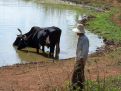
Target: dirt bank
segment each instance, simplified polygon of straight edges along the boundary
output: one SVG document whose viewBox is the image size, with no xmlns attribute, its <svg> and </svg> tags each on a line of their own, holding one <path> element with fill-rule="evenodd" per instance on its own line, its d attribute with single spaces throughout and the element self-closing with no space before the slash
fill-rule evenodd
<svg viewBox="0 0 121 91">
<path fill-rule="evenodd" d="M 38 62 L 23 64 L 19 64 L 12 66 L 8 66 L 0 68 L 0 91 L 51 91 L 56 88 L 59 88 L 63 91 L 64 88 L 68 82 L 71 78 L 71 75 L 73 71 L 73 67 L 75 62 L 74 59 L 70 59 L 66 60 L 60 61 L 51 62 L 53 61 L 43 62 Z M 86 73 L 86 79 L 89 79 L 94 80 L 97 78 L 98 72 L 101 79 L 102 79 L 105 77 L 116 76 L 121 74 L 121 67 L 117 65 L 117 60 L 116 62 L 112 59 L 110 59 L 109 55 L 106 54 L 110 52 L 101 52 L 92 55 L 91 54 L 87 62 L 85 71 Z"/>
</svg>

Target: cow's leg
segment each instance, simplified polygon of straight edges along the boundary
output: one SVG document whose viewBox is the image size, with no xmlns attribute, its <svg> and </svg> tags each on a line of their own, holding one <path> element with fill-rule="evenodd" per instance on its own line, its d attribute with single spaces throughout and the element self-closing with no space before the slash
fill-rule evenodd
<svg viewBox="0 0 121 91">
<path fill-rule="evenodd" d="M 37 52 L 38 53 L 39 53 L 40 45 L 38 44 L 36 48 Z"/>
<path fill-rule="evenodd" d="M 42 47 L 42 52 L 44 53 L 45 52 L 44 45 Z"/>
<path fill-rule="evenodd" d="M 36 48 L 37 52 L 38 54 L 39 52 L 39 48 Z"/>
<path fill-rule="evenodd" d="M 50 50 L 49 57 L 54 58 L 54 54 L 55 44 L 51 45 L 53 44 L 50 45 Z"/>
<path fill-rule="evenodd" d="M 56 45 L 56 46 L 55 59 L 59 59 L 60 47 L 58 42 Z"/>
</svg>

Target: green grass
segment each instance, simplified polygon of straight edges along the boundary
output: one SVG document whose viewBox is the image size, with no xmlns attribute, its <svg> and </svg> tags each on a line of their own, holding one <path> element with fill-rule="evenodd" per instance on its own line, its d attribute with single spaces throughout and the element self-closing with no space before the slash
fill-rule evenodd
<svg viewBox="0 0 121 91">
<path fill-rule="evenodd" d="M 120 42 L 121 40 L 121 35 L 120 37 L 121 33 L 121 27 L 120 27 L 113 22 L 112 19 L 111 19 L 114 14 L 119 11 L 118 9 L 114 8 L 112 9 L 108 12 L 100 13 L 94 13 L 95 16 L 96 14 L 96 18 L 93 20 L 88 22 L 89 26 L 88 25 L 89 31 L 91 31 L 98 34 L 103 37 L 109 40 L 113 40 L 115 42 Z"/>
<path fill-rule="evenodd" d="M 117 76 L 119 77 L 110 77 L 106 79 L 107 78 L 100 80 L 93 81 L 91 80 L 87 80 L 85 83 L 85 89 L 82 91 L 121 91 L 121 76 Z M 63 91 L 70 91 L 68 90 L 72 87 L 70 87 L 70 83 L 68 80 L 68 84 L 66 81 L 65 88 L 64 87 Z M 62 91 L 58 89 L 54 90 L 52 91 Z M 75 91 L 79 91 L 78 88 L 77 90 L 73 90 Z"/>
<path fill-rule="evenodd" d="M 98 81 L 89 81 L 89 80 L 85 82 L 85 90 L 83 91 L 121 91 L 121 77 L 111 77 L 109 78 L 105 80 L 105 79 Z"/>
</svg>

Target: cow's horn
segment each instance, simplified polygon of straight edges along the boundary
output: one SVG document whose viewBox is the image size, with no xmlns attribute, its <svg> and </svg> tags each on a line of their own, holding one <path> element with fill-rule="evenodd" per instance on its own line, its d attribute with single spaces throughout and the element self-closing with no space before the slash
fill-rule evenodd
<svg viewBox="0 0 121 91">
<path fill-rule="evenodd" d="M 18 27 L 18 30 L 22 36 L 22 32 Z"/>
</svg>

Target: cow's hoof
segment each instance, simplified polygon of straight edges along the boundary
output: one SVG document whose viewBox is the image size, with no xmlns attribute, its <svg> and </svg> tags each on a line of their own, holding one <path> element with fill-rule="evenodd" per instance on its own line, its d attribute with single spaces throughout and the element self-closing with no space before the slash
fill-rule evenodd
<svg viewBox="0 0 121 91">
<path fill-rule="evenodd" d="M 48 57 L 54 59 L 54 56 L 53 56 Z"/>
<path fill-rule="evenodd" d="M 59 57 L 60 56 L 55 56 L 55 60 L 56 58 L 58 61 Z"/>
<path fill-rule="evenodd" d="M 51 54 L 49 54 L 49 58 L 53 58 L 55 57 Z"/>
</svg>

